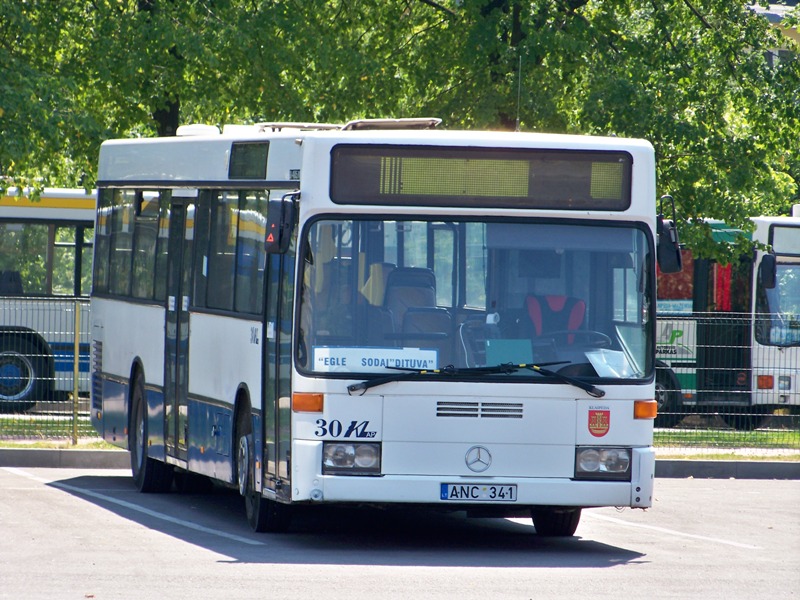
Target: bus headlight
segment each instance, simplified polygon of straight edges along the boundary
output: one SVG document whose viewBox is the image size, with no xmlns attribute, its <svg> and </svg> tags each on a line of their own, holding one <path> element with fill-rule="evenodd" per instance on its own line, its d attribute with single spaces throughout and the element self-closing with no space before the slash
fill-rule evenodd
<svg viewBox="0 0 800 600">
<path fill-rule="evenodd" d="M 323 459 L 322 470 L 323 474 L 371 475 L 380 474 L 381 470 L 381 445 L 376 443 L 329 442 L 323 442 Z"/>
<path fill-rule="evenodd" d="M 631 476 L 631 450 L 627 448 L 580 447 L 576 448 L 575 479 L 618 480 L 629 481 Z"/>
</svg>

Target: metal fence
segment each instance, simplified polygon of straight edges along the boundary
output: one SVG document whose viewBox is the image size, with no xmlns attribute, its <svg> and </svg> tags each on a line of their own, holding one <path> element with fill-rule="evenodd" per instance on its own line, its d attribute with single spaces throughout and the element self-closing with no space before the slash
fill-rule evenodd
<svg viewBox="0 0 800 600">
<path fill-rule="evenodd" d="M 657 358 L 656 397 L 659 402 L 657 444 L 664 446 L 736 450 L 745 449 L 800 450 L 800 316 L 772 314 L 695 313 L 690 315 L 659 315 L 657 326 Z"/>
<path fill-rule="evenodd" d="M 754 324 L 746 315 L 697 315 L 658 318 L 657 398 L 660 404 L 654 444 L 664 451 L 710 453 L 800 454 L 800 345 L 794 342 L 794 331 L 776 333 L 763 322 Z M 89 306 L 86 300 L 13 297 L 0 299 L 0 440 L 30 441 L 43 440 L 99 440 L 90 423 L 89 408 L 90 373 L 89 356 L 90 330 Z M 754 331 L 756 339 L 773 340 L 779 335 L 784 342 L 767 344 L 751 343 Z"/>
<path fill-rule="evenodd" d="M 89 352 L 90 324 L 88 299 L 78 299 L 14 296 L 0 298 L 0 439 L 38 440 L 43 439 L 70 439 L 76 444 L 79 438 L 96 436 L 89 422 L 89 385 L 90 377 Z"/>
</svg>

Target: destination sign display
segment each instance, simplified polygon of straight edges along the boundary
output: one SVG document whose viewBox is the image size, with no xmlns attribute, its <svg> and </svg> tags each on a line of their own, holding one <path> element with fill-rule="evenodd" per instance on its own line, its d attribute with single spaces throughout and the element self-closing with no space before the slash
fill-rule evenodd
<svg viewBox="0 0 800 600">
<path fill-rule="evenodd" d="M 358 145 L 337 145 L 332 152 L 331 199 L 340 204 L 404 205 L 527 208 L 573 210 L 606 210 L 621 211 L 630 207 L 632 157 L 625 151 L 605 151 L 521 149 L 504 149 L 469 147 Z"/>
</svg>

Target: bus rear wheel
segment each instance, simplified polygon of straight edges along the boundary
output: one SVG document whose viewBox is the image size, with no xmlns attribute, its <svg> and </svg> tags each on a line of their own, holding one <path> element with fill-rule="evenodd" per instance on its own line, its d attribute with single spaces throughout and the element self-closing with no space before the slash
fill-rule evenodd
<svg viewBox="0 0 800 600">
<path fill-rule="evenodd" d="M 33 407 L 37 399 L 43 399 L 46 394 L 47 383 L 44 378 L 46 373 L 46 362 L 42 353 L 33 343 L 21 337 L 0 336 L 0 412 L 21 412 L 26 411 Z"/>
<path fill-rule="evenodd" d="M 581 508 L 565 507 L 533 507 L 531 510 L 531 515 L 534 526 L 538 535 L 548 537 L 568 537 L 574 535 L 580 520 L 581 514 Z"/>
<path fill-rule="evenodd" d="M 171 487 L 173 478 L 173 470 L 170 465 L 153 459 L 148 456 L 148 428 L 146 416 L 146 402 L 144 386 L 144 378 L 140 372 L 134 378 L 131 400 L 131 422 L 129 443 L 132 475 L 137 489 L 143 493 L 160 493 L 168 491 Z"/>
<path fill-rule="evenodd" d="M 287 530 L 290 524 L 291 516 L 289 507 L 263 497 L 260 491 L 255 491 L 255 469 L 254 448 L 251 419 L 249 411 L 243 411 L 237 419 L 237 440 L 236 461 L 237 483 L 239 493 L 244 497 L 247 520 L 253 531 L 261 533 L 266 532 L 282 532 Z"/>
</svg>

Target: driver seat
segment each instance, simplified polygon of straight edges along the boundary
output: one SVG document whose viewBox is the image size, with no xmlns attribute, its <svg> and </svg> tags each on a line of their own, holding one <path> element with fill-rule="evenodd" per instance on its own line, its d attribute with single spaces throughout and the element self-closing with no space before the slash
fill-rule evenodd
<svg viewBox="0 0 800 600">
<path fill-rule="evenodd" d="M 553 295 L 539 296 L 531 295 L 526 297 L 525 308 L 533 328 L 534 335 L 538 337 L 555 331 L 576 331 L 583 328 L 586 309 L 586 303 L 578 298 L 562 295 Z M 567 335 L 567 344 L 574 344 L 575 335 Z"/>
</svg>

